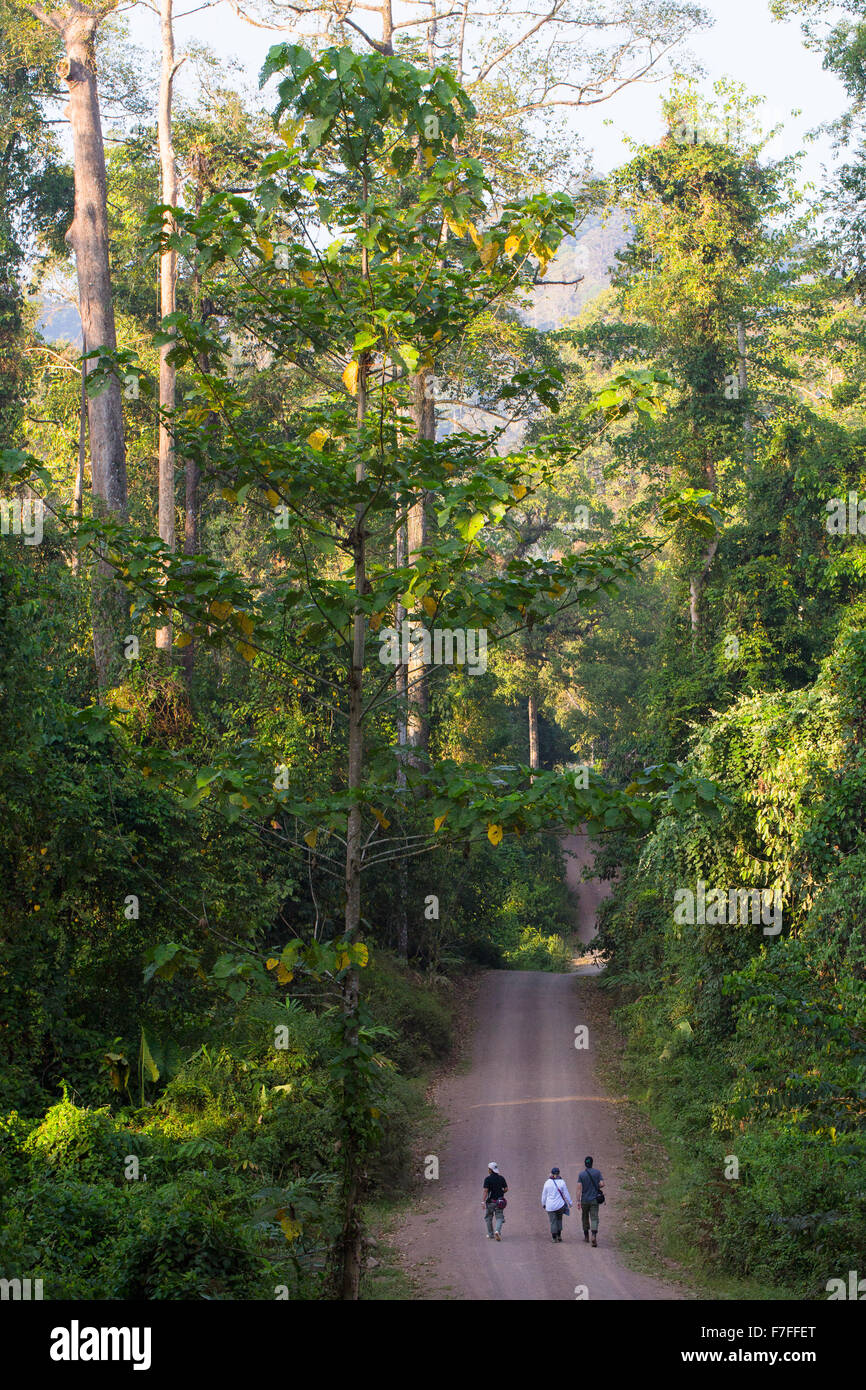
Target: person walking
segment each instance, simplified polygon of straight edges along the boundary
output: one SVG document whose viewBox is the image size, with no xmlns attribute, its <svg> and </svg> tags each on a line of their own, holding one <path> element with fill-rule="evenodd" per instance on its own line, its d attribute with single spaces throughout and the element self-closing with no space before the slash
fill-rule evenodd
<svg viewBox="0 0 866 1390">
<path fill-rule="evenodd" d="M 588 1155 L 585 1159 L 585 1167 L 580 1174 L 578 1180 L 579 1189 L 578 1206 L 581 1212 L 584 1240 L 589 1241 L 591 1228 L 591 1245 L 596 1248 L 599 1220 L 599 1207 L 605 1200 L 603 1193 L 604 1183 L 602 1173 L 593 1166 L 593 1157 Z"/>
<path fill-rule="evenodd" d="M 483 1183 L 483 1202 L 488 1239 L 501 1240 L 502 1227 L 504 1222 L 505 1194 L 508 1189 L 507 1182 L 501 1174 L 497 1162 L 491 1161 L 488 1166 L 488 1174 Z"/>
<path fill-rule="evenodd" d="M 541 1198 L 542 1205 L 548 1214 L 552 1240 L 556 1243 L 562 1243 L 562 1220 L 564 1215 L 568 1215 L 572 1203 L 572 1199 L 565 1183 L 561 1176 L 559 1167 L 554 1166 L 543 1188 Z"/>
</svg>

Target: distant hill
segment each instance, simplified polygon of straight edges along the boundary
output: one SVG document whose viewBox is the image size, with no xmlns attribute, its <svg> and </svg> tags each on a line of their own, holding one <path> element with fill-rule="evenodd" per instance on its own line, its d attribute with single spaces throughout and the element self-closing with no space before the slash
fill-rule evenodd
<svg viewBox="0 0 866 1390">
<path fill-rule="evenodd" d="M 597 214 L 587 218 L 576 236 L 567 238 L 556 257 L 549 265 L 545 279 L 550 281 L 580 279 L 576 285 L 557 285 L 536 289 L 532 308 L 523 314 L 525 321 L 539 330 L 557 329 L 577 316 L 583 307 L 610 284 L 609 268 L 614 265 L 616 252 L 627 244 L 629 232 L 628 222 L 619 212 L 609 216 L 604 223 Z"/>
<path fill-rule="evenodd" d="M 78 309 L 67 301 L 42 300 L 39 306 L 39 314 L 35 328 L 48 343 L 66 342 L 80 348 L 82 341 L 81 323 Z"/>
</svg>

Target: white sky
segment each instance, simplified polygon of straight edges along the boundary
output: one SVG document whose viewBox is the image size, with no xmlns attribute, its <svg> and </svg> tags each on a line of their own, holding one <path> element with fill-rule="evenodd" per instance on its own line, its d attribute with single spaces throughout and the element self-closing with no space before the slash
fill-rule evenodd
<svg viewBox="0 0 866 1390">
<path fill-rule="evenodd" d="M 725 75 L 745 84 L 748 91 L 766 97 L 764 126 L 784 123 L 785 130 L 767 150 L 772 157 L 805 149 L 804 174 L 819 185 L 822 164 L 830 158 L 830 143 L 825 137 L 810 145 L 804 140 L 807 131 L 839 115 L 847 103 L 839 80 L 822 70 L 820 56 L 802 46 L 799 23 L 773 21 L 767 0 L 704 0 L 704 8 L 716 19 L 712 28 L 695 34 L 689 48 L 707 75 L 701 83 L 709 97 L 713 81 Z M 664 87 L 658 84 L 629 87 L 609 101 L 568 115 L 592 152 L 598 171 L 607 171 L 628 157 L 622 134 L 645 142 L 662 134 L 659 99 Z M 238 19 L 225 3 L 212 10 L 202 10 L 176 23 L 176 40 L 179 51 L 187 42 L 206 42 L 220 58 L 240 60 L 244 68 L 244 83 L 255 89 L 259 71 L 270 44 L 292 36 L 255 28 Z M 155 52 L 158 44 L 157 17 L 138 4 L 127 12 L 134 39 Z M 197 0 L 177 0 L 176 13 L 195 7 Z M 790 114 L 795 107 L 802 108 L 800 116 Z"/>
</svg>

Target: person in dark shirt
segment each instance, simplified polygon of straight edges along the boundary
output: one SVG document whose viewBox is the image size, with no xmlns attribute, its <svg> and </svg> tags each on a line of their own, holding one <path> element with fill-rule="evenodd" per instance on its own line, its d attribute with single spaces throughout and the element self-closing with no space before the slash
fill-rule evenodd
<svg viewBox="0 0 866 1390">
<path fill-rule="evenodd" d="M 593 1167 L 593 1157 L 588 1155 L 585 1159 L 585 1168 L 580 1174 L 578 1180 L 579 1189 L 578 1206 L 581 1212 L 584 1240 L 588 1242 L 590 1238 L 590 1227 L 592 1234 L 591 1243 L 593 1247 L 597 1246 L 597 1239 L 599 1219 L 599 1196 L 604 1186 L 603 1176 L 599 1170 Z"/>
<path fill-rule="evenodd" d="M 508 1189 L 506 1181 L 500 1173 L 497 1162 L 491 1161 L 488 1166 L 488 1173 L 483 1184 L 483 1202 L 488 1239 L 500 1240 L 504 1217 L 504 1210 L 496 1204 L 503 1199 Z"/>
</svg>

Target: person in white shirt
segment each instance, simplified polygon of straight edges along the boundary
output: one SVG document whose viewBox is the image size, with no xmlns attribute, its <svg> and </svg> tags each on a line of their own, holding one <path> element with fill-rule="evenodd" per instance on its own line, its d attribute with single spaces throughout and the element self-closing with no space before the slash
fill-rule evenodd
<svg viewBox="0 0 866 1390">
<path fill-rule="evenodd" d="M 542 1205 L 548 1214 L 552 1240 L 557 1243 L 562 1242 L 562 1217 L 567 1215 L 572 1204 L 572 1199 L 558 1167 L 554 1166 L 543 1187 L 541 1199 Z"/>
</svg>

